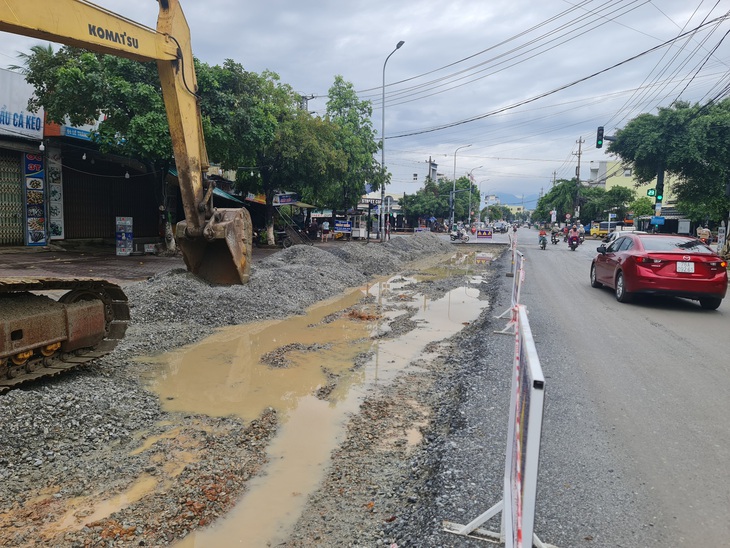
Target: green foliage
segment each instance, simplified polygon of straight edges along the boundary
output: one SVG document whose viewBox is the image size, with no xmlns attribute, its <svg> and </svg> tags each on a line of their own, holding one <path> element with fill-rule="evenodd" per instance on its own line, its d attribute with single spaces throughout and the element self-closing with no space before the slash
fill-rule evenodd
<svg viewBox="0 0 730 548">
<path fill-rule="evenodd" d="M 643 114 L 632 120 L 621 130 L 616 133 L 616 140 L 609 145 L 608 151 L 617 155 L 626 163 L 633 166 L 635 176 L 640 183 L 650 183 L 655 177 L 659 168 L 663 166 L 666 172 L 676 176 L 676 180 L 671 189 L 679 207 L 694 220 L 718 220 L 725 217 L 730 203 L 724 195 L 724 186 L 730 175 L 730 98 L 718 103 L 708 103 L 703 106 L 679 102 L 668 108 L 660 108 L 657 115 Z"/>
<path fill-rule="evenodd" d="M 609 211 L 617 214 L 617 218 L 623 218 L 630 209 L 629 204 L 634 200 L 635 190 L 624 187 L 614 187 L 607 191 L 599 187 L 587 188 L 579 185 L 576 179 L 558 181 L 545 196 L 541 197 L 532 216 L 532 220 L 538 222 L 549 222 L 551 219 L 550 210 L 556 210 L 556 221 L 564 222 L 566 214 L 574 214 L 576 204 L 580 206 L 580 221 L 586 224 L 593 220 L 606 219 Z"/>
<path fill-rule="evenodd" d="M 423 188 L 413 194 L 405 196 L 405 204 L 409 222 L 415 223 L 420 218 L 426 219 L 433 217 L 449 221 L 451 216 L 450 199 L 454 186 L 454 181 L 446 179 L 435 181 L 429 178 L 425 183 Z M 468 177 L 462 177 L 456 180 L 456 189 L 454 205 L 455 221 L 467 222 L 470 202 L 469 190 L 471 189 L 471 210 L 477 212 L 479 207 L 479 188 L 472 183 Z"/>
<path fill-rule="evenodd" d="M 365 192 L 367 182 L 374 189 L 380 188 L 383 182 L 383 176 L 379 165 L 373 158 L 379 147 L 375 139 L 375 132 L 371 124 L 372 108 L 370 101 L 359 101 L 352 84 L 346 82 L 339 74 L 328 91 L 327 114 L 328 119 L 335 127 L 335 148 L 346 161 L 345 169 L 339 179 L 331 179 L 320 191 L 322 198 L 333 208 L 343 210 L 356 206 L 359 199 Z"/>
<path fill-rule="evenodd" d="M 101 124 L 98 134 L 92 136 L 103 152 L 111 152 L 153 162 L 172 159 L 172 148 L 156 65 L 152 63 L 141 63 L 114 56 L 92 53 L 82 49 L 64 46 L 54 53 L 52 47 L 34 46 L 29 54 L 19 54 L 24 63 L 22 70 L 28 82 L 34 86 L 34 94 L 27 107 L 34 112 L 43 107 L 49 120 L 64 124 L 67 118 L 72 125 L 81 125 L 96 122 L 102 115 L 106 118 Z"/>
<path fill-rule="evenodd" d="M 633 213 L 635 217 L 645 216 L 653 214 L 654 210 L 654 204 L 651 198 L 647 196 L 641 196 L 629 204 L 629 211 Z"/>
<path fill-rule="evenodd" d="M 558 220 L 564 220 L 566 214 L 573 214 L 578 201 L 579 191 L 583 191 L 576 179 L 569 180 L 559 179 L 553 186 L 550 191 L 539 199 L 534 213 L 533 214 L 533 219 L 538 222 L 549 222 L 551 218 L 550 211 L 556 209 Z"/>
</svg>

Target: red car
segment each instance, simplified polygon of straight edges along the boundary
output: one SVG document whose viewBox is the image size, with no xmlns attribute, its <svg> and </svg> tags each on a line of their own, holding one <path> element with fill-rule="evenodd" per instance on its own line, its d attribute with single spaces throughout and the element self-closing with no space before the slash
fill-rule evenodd
<svg viewBox="0 0 730 548">
<path fill-rule="evenodd" d="M 627 233 L 607 245 L 597 247 L 598 254 L 592 261 L 590 276 L 592 287 L 598 288 L 604 285 L 614 289 L 616 298 L 619 302 L 629 302 L 635 293 L 677 296 L 697 300 L 703 309 L 714 310 L 718 308 L 726 293 L 728 283 L 727 263 L 705 244 L 695 238 L 680 235 Z"/>
</svg>

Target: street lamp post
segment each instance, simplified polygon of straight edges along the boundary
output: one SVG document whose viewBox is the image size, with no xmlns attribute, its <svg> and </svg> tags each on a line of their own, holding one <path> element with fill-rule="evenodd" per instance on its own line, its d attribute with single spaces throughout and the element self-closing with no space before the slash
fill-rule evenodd
<svg viewBox="0 0 730 548">
<path fill-rule="evenodd" d="M 467 145 L 464 145 L 457 148 L 454 153 L 454 162 L 453 181 L 453 185 L 451 200 L 451 209 L 450 230 L 453 226 L 455 221 L 455 205 L 456 183 L 456 163 L 457 153 L 460 149 L 470 147 L 471 143 Z"/>
<path fill-rule="evenodd" d="M 479 182 L 479 192 L 478 203 L 479 219 L 477 220 L 481 221 L 481 205 L 482 207 L 481 198 L 481 194 L 482 194 L 481 190 L 481 186 L 483 182 L 487 182 L 490 179 L 486 179 Z"/>
<path fill-rule="evenodd" d="M 469 196 L 468 219 L 468 224 L 471 225 L 471 221 L 472 217 L 471 210 L 472 186 L 473 186 L 472 182 L 473 178 L 472 173 L 476 170 L 481 168 L 484 166 L 479 166 L 469 171 L 468 177 L 469 181 Z"/>
<path fill-rule="evenodd" d="M 389 59 L 396 51 L 404 45 L 404 41 L 400 40 L 397 44 L 394 50 L 387 56 L 383 65 L 382 82 L 381 123 L 381 166 L 383 178 L 381 185 L 381 201 L 379 210 L 380 214 L 380 241 L 385 242 L 384 228 L 385 229 L 384 209 L 385 201 L 385 181 L 386 177 L 384 137 L 385 131 L 385 76 L 386 66 Z"/>
</svg>

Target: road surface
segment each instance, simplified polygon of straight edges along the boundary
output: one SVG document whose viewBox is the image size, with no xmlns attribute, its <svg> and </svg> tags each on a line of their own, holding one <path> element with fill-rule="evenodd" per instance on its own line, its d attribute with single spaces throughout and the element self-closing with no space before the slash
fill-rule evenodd
<svg viewBox="0 0 730 548">
<path fill-rule="evenodd" d="M 730 432 L 730 365 L 727 358 L 730 299 L 723 303 L 717 311 L 703 311 L 697 302 L 671 298 L 641 298 L 632 304 L 618 304 L 611 289 L 593 289 L 589 282 L 590 263 L 600 242 L 589 239 L 573 253 L 564 242 L 539 250 L 537 230 L 519 229 L 517 246 L 525 256 L 525 279 L 521 300 L 530 313 L 530 323 L 548 382 L 547 399 L 556 382 L 560 382 L 564 409 L 584 409 L 580 412 L 570 411 L 570 420 L 581 420 L 582 415 L 597 417 L 597 426 L 610 442 L 610 451 L 621 461 L 605 471 L 606 478 L 618 473 L 626 474 L 643 502 L 635 511 L 643 515 L 645 524 L 657 533 L 651 536 L 663 545 L 682 546 L 728 546 L 730 542 Z M 564 452 L 584 455 L 586 447 L 563 447 Z M 566 481 L 580 481 L 579 462 Z M 596 496 L 600 497 L 601 486 L 596 486 Z"/>
</svg>

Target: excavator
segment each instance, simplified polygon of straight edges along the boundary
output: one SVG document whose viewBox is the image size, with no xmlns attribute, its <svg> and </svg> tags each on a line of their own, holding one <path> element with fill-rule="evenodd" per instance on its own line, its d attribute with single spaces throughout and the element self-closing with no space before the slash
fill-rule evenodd
<svg viewBox="0 0 730 548">
<path fill-rule="evenodd" d="M 176 224 L 175 239 L 189 271 L 209 283 L 216 285 L 244 284 L 249 281 L 252 246 L 252 224 L 247 209 L 217 209 L 212 206 L 214 183 L 205 177 L 209 166 L 203 134 L 190 38 L 190 30 L 178 0 L 159 0 L 157 29 L 149 28 L 84 0 L 3 0 L 0 4 L 0 30 L 145 62 L 156 61 L 173 145 L 185 219 Z M 123 337 L 130 319 L 127 297 L 118 285 L 102 279 L 26 278 L 0 278 L 0 393 L 29 381 L 59 374 L 99 358 L 110 352 Z"/>
</svg>

